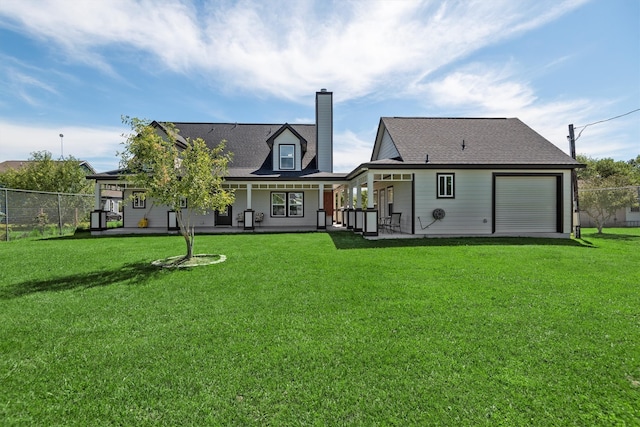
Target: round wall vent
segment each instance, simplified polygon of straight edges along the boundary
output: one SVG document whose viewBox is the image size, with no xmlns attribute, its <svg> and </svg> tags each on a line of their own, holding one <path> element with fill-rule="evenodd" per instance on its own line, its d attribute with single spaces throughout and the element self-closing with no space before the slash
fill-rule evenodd
<svg viewBox="0 0 640 427">
<path fill-rule="evenodd" d="M 432 215 L 435 220 L 440 220 L 444 218 L 445 216 L 445 212 L 443 209 L 439 208 L 433 210 Z"/>
</svg>

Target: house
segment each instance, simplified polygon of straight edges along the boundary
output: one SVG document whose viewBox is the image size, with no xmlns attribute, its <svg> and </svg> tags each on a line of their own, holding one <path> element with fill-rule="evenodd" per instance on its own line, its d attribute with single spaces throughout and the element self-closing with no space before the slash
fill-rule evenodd
<svg viewBox="0 0 640 427">
<path fill-rule="evenodd" d="M 11 160 L 0 162 L 0 173 L 5 172 L 9 170 L 15 170 L 20 169 L 27 166 L 34 161 L 30 160 Z M 89 162 L 85 161 L 79 161 L 79 166 L 83 171 L 87 175 L 95 174 L 96 172 Z"/>
<path fill-rule="evenodd" d="M 378 232 L 373 216 L 367 221 L 368 211 L 377 211 L 381 218 L 390 216 L 393 212 L 401 213 L 399 227 L 402 232 L 420 236 L 542 236 L 563 237 L 571 235 L 573 216 L 571 184 L 571 171 L 581 165 L 517 118 L 431 118 L 383 117 L 380 121 L 370 162 L 361 165 L 346 176 L 349 182 L 345 192 L 358 196 L 363 186 L 372 190 L 366 209 L 355 201 L 355 227 L 362 226 L 362 233 L 374 235 Z"/>
<path fill-rule="evenodd" d="M 333 193 L 339 183 L 343 183 L 346 174 L 333 172 L 333 93 L 323 90 L 316 93 L 316 124 L 250 124 L 228 123 L 173 123 L 180 130 L 177 144 L 185 144 L 187 139 L 203 138 L 211 148 L 226 139 L 226 150 L 233 153 L 233 160 L 230 164 L 224 186 L 235 191 L 236 201 L 223 212 L 218 211 L 196 216 L 193 222 L 196 228 L 212 230 L 239 227 L 245 230 L 253 230 L 256 226 L 256 214 L 260 220 L 260 226 L 299 229 L 325 229 L 333 214 Z M 124 186 L 124 200 L 133 199 L 125 205 L 123 211 L 123 228 L 135 228 L 143 217 L 147 219 L 149 228 L 164 229 L 177 229 L 175 214 L 163 206 L 155 206 L 151 200 L 140 197 L 144 189 L 130 187 L 121 180 L 121 170 L 91 176 L 96 182 L 96 201 L 107 184 Z M 92 228 L 97 232 L 105 225 L 98 208 L 92 218 Z M 160 132 L 167 132 L 162 123 L 153 122 Z"/>
<path fill-rule="evenodd" d="M 212 146 L 224 139 L 228 150 L 235 154 L 224 185 L 236 191 L 236 202 L 224 212 L 215 212 L 197 217 L 196 228 L 212 230 L 233 226 L 252 231 L 256 226 L 256 214 L 263 218 L 261 226 L 323 229 L 335 224 L 370 237 L 378 236 L 383 230 L 418 236 L 542 236 L 565 237 L 570 235 L 573 221 L 571 171 L 581 165 L 516 118 L 417 118 L 381 117 L 370 161 L 359 166 L 349 173 L 333 173 L 333 93 L 323 90 L 316 93 L 316 124 L 175 123 L 182 138 L 202 138 Z M 108 185 L 124 185 L 126 205 L 123 211 L 125 228 L 135 228 L 143 217 L 148 218 L 148 227 L 166 231 L 176 228 L 174 213 L 138 195 L 145 189 L 127 187 L 121 179 L 121 170 L 90 176 L 96 180 L 96 201 L 100 198 L 101 189 Z M 105 227 L 98 204 L 92 218 L 92 229 L 97 235 Z M 363 206 L 363 192 L 367 189 L 367 206 Z M 164 131 L 162 124 L 154 122 L 160 133 Z"/>
<path fill-rule="evenodd" d="M 640 206 L 637 205 L 640 201 L 640 186 L 634 187 L 629 187 L 629 190 L 637 194 L 637 202 L 633 205 L 620 208 L 615 210 L 613 214 L 608 220 L 604 222 L 604 227 L 640 227 Z M 589 227 L 593 228 L 597 227 L 596 222 L 583 207 L 585 206 L 581 204 L 580 215 L 580 223 L 581 227 Z M 604 191 L 609 191 L 606 188 Z"/>
</svg>

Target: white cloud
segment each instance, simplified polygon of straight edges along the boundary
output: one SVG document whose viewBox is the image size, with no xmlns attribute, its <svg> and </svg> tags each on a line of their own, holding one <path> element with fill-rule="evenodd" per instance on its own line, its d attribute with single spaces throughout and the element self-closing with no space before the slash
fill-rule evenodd
<svg viewBox="0 0 640 427">
<path fill-rule="evenodd" d="M 438 80 L 416 87 L 420 94 L 439 107 L 464 112 L 469 116 L 510 117 L 517 117 L 564 151 L 569 152 L 567 137 L 569 124 L 579 124 L 593 122 L 605 111 L 612 109 L 616 101 L 600 101 L 596 103 L 588 99 L 556 99 L 544 101 L 538 99 L 530 82 L 520 79 L 517 67 L 492 66 L 485 64 L 470 64 L 452 72 Z M 596 157 L 611 156 L 626 158 L 635 157 L 631 153 L 639 147 L 631 147 L 628 141 L 633 139 L 623 129 L 630 129 L 633 124 L 630 120 L 626 123 L 620 120 L 615 127 L 591 128 L 588 137 L 581 139 L 577 145 L 578 153 Z"/>
<path fill-rule="evenodd" d="M 329 87 L 336 92 L 336 101 L 355 98 L 376 92 L 396 93 L 412 83 L 419 82 L 435 70 L 480 48 L 542 25 L 579 6 L 586 0 L 534 0 L 524 1 L 498 0 L 478 2 L 446 2 L 435 5 L 428 1 L 400 1 L 334 2 L 327 6 L 325 2 L 257 1 L 217 2 L 199 7 L 187 1 L 168 1 L 162 2 L 117 0 L 82 2 L 59 0 L 40 2 L 21 0 L 8 0 L 0 3 L 0 25 L 19 28 L 37 38 L 45 39 L 62 49 L 68 60 L 99 68 L 108 73 L 117 74 L 110 57 L 117 46 L 119 55 L 136 54 L 134 60 L 154 69 L 163 68 L 181 73 L 196 72 L 229 89 L 273 95 L 281 98 L 299 100 L 321 87 Z"/>
<path fill-rule="evenodd" d="M 123 147 L 119 144 L 125 140 L 120 136 L 128 130 L 124 128 L 94 128 L 71 126 L 40 126 L 21 124 L 16 124 L 0 121 L 0 150 L 2 154 L 0 161 L 9 160 L 26 160 L 33 151 L 50 151 L 55 159 L 61 155 L 61 139 L 58 134 L 63 134 L 62 147 L 65 157 L 71 155 L 79 159 L 87 161 L 99 172 L 116 169 L 118 165 L 118 160 L 115 153 Z"/>
<path fill-rule="evenodd" d="M 374 142 L 375 131 L 364 140 L 358 135 L 350 131 L 346 131 L 334 135 L 334 172 L 350 172 L 359 165 L 370 161 Z"/>
</svg>

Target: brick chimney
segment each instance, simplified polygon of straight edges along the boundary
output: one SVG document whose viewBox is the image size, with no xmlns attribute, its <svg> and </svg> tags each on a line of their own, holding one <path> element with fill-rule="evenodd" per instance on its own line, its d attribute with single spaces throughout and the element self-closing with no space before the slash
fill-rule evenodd
<svg viewBox="0 0 640 427">
<path fill-rule="evenodd" d="M 317 169 L 322 172 L 333 172 L 333 120 L 332 97 L 332 92 L 328 92 L 326 89 L 322 89 L 316 93 L 316 153 Z"/>
</svg>

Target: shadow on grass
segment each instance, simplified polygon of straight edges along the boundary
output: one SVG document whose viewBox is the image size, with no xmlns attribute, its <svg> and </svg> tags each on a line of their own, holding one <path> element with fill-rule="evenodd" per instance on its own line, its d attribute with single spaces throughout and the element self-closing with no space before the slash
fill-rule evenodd
<svg viewBox="0 0 640 427">
<path fill-rule="evenodd" d="M 625 234 L 605 233 L 607 232 L 599 233 L 596 232 L 592 233 L 586 233 L 582 232 L 582 238 L 594 238 L 606 240 L 632 241 L 636 240 L 640 240 L 640 235 Z"/>
<path fill-rule="evenodd" d="M 161 274 L 167 274 L 166 271 L 152 265 L 148 262 L 138 262 L 124 265 L 112 270 L 103 270 L 85 273 L 81 273 L 58 277 L 38 280 L 30 280 L 0 288 L 0 299 L 13 299 L 31 294 L 43 292 L 53 292 L 78 289 L 86 289 L 117 284 L 142 284 Z"/>
<path fill-rule="evenodd" d="M 387 239 L 373 240 L 368 240 L 357 234 L 346 232 L 333 232 L 328 233 L 331 237 L 336 248 L 340 250 L 347 249 L 385 248 L 408 247 L 431 247 L 454 246 L 513 246 L 534 245 L 565 246 L 591 248 L 595 247 L 589 242 L 583 240 L 569 239 L 543 238 L 493 237 L 438 238 Z"/>
</svg>

